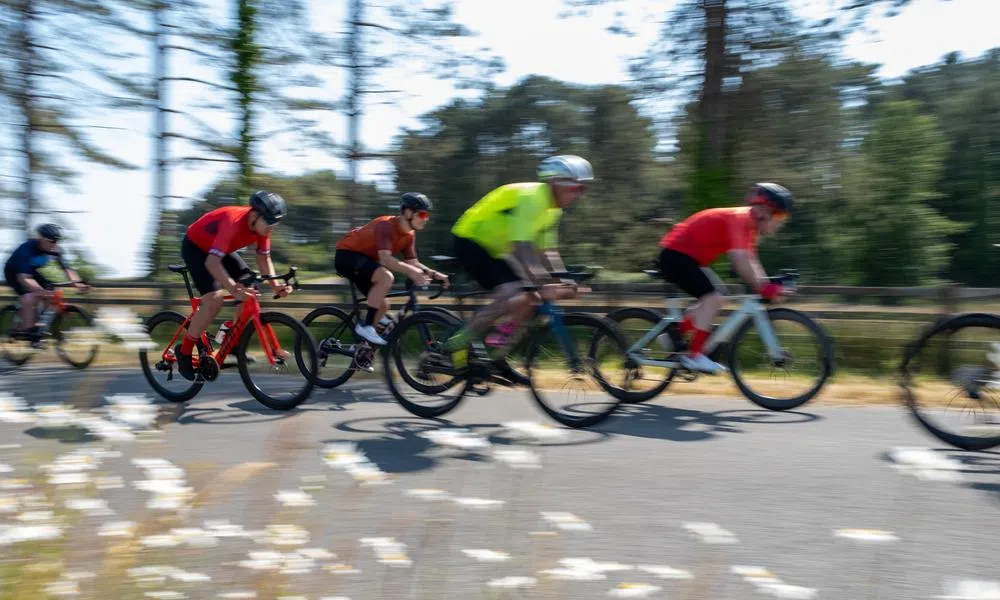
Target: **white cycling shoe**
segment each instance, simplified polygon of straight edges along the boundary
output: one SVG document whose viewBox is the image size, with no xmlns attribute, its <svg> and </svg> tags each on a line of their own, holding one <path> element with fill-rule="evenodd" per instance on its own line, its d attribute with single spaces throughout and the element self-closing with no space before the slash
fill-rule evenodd
<svg viewBox="0 0 1000 600">
<path fill-rule="evenodd" d="M 354 329 L 355 333 L 373 344 L 380 345 L 386 345 L 387 341 L 378 334 L 374 326 L 359 324 Z"/>
<path fill-rule="evenodd" d="M 704 373 L 713 374 L 726 371 L 726 367 L 709 359 L 706 355 L 700 353 L 693 355 L 685 354 L 680 357 L 680 361 L 681 365 L 690 370 Z"/>
</svg>

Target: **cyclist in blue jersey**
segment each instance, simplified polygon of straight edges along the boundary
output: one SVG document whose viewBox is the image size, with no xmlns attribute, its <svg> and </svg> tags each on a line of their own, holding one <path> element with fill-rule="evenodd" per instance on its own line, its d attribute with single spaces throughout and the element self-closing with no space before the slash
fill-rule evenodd
<svg viewBox="0 0 1000 600">
<path fill-rule="evenodd" d="M 50 288 L 50 283 L 40 272 L 53 258 L 64 271 L 68 280 L 75 282 L 75 287 L 82 290 L 88 289 L 87 285 L 81 281 L 77 273 L 65 263 L 58 243 L 62 238 L 62 230 L 56 224 L 43 224 L 37 228 L 37 238 L 26 241 L 15 250 L 5 264 L 4 274 L 7 283 L 19 297 L 21 308 L 20 313 L 22 328 L 11 332 L 15 334 L 29 334 L 36 330 L 35 325 L 36 312 L 39 301 L 50 298 L 54 295 Z"/>
</svg>

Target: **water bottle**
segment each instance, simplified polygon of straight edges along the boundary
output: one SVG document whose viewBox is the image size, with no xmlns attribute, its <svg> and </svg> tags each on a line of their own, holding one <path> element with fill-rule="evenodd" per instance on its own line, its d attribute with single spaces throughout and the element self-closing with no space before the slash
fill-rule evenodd
<svg viewBox="0 0 1000 600">
<path fill-rule="evenodd" d="M 53 308 L 48 308 L 43 311 L 40 318 L 41 326 L 43 330 L 48 329 L 54 319 L 56 312 Z"/>
<path fill-rule="evenodd" d="M 216 344 L 222 344 L 228 331 L 232 328 L 234 322 L 230 321 L 225 321 L 221 326 L 219 330 L 214 339 Z"/>
</svg>

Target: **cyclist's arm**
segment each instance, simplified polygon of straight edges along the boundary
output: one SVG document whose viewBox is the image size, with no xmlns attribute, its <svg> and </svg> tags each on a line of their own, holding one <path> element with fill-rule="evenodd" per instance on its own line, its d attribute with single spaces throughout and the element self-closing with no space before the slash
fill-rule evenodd
<svg viewBox="0 0 1000 600">
<path fill-rule="evenodd" d="M 406 262 L 399 260 L 393 256 L 392 247 L 393 225 L 387 221 L 377 224 L 375 233 L 378 250 L 378 263 L 390 270 L 404 274 L 412 279 L 424 274 L 424 269 L 411 263 L 416 259 L 415 243 L 411 243 L 403 251 Z"/>
<path fill-rule="evenodd" d="M 566 272 L 567 270 L 559 252 L 558 248 L 550 248 L 543 250 L 542 255 L 547 269 L 551 272 Z"/>
<path fill-rule="evenodd" d="M 44 291 L 44 289 L 39 282 L 35 279 L 31 273 L 18 273 L 17 276 L 18 281 L 32 292 L 37 292 Z"/>
<path fill-rule="evenodd" d="M 741 278 L 751 286 L 755 292 L 759 293 L 768 282 L 766 273 L 756 256 L 750 252 L 744 249 L 735 249 L 728 252 L 734 270 L 739 274 Z"/>
<path fill-rule="evenodd" d="M 207 271 L 231 294 L 235 294 L 236 290 L 237 282 L 232 279 L 222 264 L 222 258 L 228 254 L 224 251 L 228 246 L 235 229 L 234 225 L 230 222 L 224 220 L 219 223 L 219 229 L 209 251 L 205 264 Z"/>
<path fill-rule="evenodd" d="M 411 265 L 422 271 L 426 275 L 431 278 L 443 280 L 448 279 L 446 275 L 427 266 L 420 262 L 417 258 L 403 260 L 406 264 Z"/>
<path fill-rule="evenodd" d="M 527 277 L 532 284 L 537 285 L 543 285 L 552 282 L 553 279 L 550 274 L 544 263 L 544 258 L 531 242 L 518 241 L 513 243 L 513 251 L 512 256 L 520 268 L 521 274 Z"/>
<path fill-rule="evenodd" d="M 520 198 L 512 213 L 512 219 L 510 227 L 510 238 L 512 245 L 512 257 L 521 268 L 521 270 L 534 285 L 542 285 L 553 282 L 552 278 L 545 266 L 545 261 L 536 244 L 538 236 L 533 224 L 540 222 L 545 216 L 546 204 L 538 201 L 535 197 L 528 195 Z M 547 247 L 554 244 L 542 244 Z"/>
</svg>

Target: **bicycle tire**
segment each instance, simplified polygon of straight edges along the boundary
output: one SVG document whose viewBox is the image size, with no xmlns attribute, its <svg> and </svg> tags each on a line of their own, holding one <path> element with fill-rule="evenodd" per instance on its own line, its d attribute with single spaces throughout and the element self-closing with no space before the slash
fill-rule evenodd
<svg viewBox="0 0 1000 600">
<path fill-rule="evenodd" d="M 820 325 L 805 313 L 787 308 L 774 308 L 766 310 L 770 321 L 787 320 L 802 324 L 818 338 L 822 350 L 821 375 L 811 389 L 790 399 L 778 399 L 756 393 L 750 388 L 742 377 L 736 358 L 740 343 L 751 328 L 756 327 L 753 319 L 746 320 L 732 338 L 729 354 L 729 369 L 734 381 L 743 395 L 760 407 L 774 411 L 782 411 L 794 409 L 808 402 L 820 392 L 833 370 L 834 352 L 831 339 Z"/>
<path fill-rule="evenodd" d="M 204 381 L 191 381 L 188 389 L 182 392 L 174 392 L 165 388 L 155 379 L 153 371 L 149 364 L 147 349 L 139 349 L 140 366 L 147 381 L 156 392 L 170 402 L 180 403 L 190 400 L 200 392 L 204 385 Z M 145 324 L 147 336 L 159 323 L 168 321 L 176 324 L 179 331 L 186 320 L 186 316 L 174 311 L 162 311 L 155 314 L 148 319 Z M 156 350 L 158 356 L 165 350 L 161 348 Z"/>
<path fill-rule="evenodd" d="M 28 363 L 34 357 L 34 352 L 29 352 L 22 356 L 14 356 L 5 348 L 3 351 L 3 358 L 12 364 L 19 367 Z M 0 322 L 4 322 L 5 315 L 9 313 L 11 316 L 10 324 L 13 325 L 14 319 L 18 317 L 18 308 L 14 305 L 6 305 L 0 312 Z M 9 337 L 9 332 L 0 332 L 0 336 Z"/>
<path fill-rule="evenodd" d="M 290 327 L 297 333 L 294 354 L 297 368 L 305 375 L 306 385 L 288 400 L 275 399 L 264 392 L 254 382 L 248 368 L 246 352 L 255 327 L 253 322 L 249 323 L 242 334 L 237 350 L 237 359 L 239 372 L 247 389 L 256 400 L 265 406 L 274 410 L 285 411 L 293 409 L 309 398 L 315 386 L 315 379 L 318 368 L 318 364 L 316 344 L 308 330 L 300 321 L 284 313 L 271 311 L 262 313 L 260 317 L 261 324 L 280 323 Z"/>
<path fill-rule="evenodd" d="M 934 421 L 922 414 L 918 399 L 913 391 L 910 364 L 936 335 L 940 334 L 951 335 L 966 327 L 980 327 L 996 329 L 1000 335 L 1000 316 L 986 313 L 963 313 L 942 318 L 927 327 L 919 337 L 906 347 L 900 366 L 900 384 L 903 391 L 903 402 L 916 422 L 932 435 L 943 442 L 958 448 L 971 451 L 979 451 L 1000 446 L 1000 435 L 992 437 L 964 436 L 934 425 Z"/>
<path fill-rule="evenodd" d="M 403 363 L 399 341 L 404 332 L 423 323 L 432 323 L 452 328 L 459 326 L 461 321 L 457 322 L 438 311 L 425 311 L 421 310 L 413 313 L 398 323 L 391 333 L 386 347 L 383 353 L 383 376 L 392 395 L 402 407 L 413 415 L 423 418 L 435 418 L 452 411 L 460 404 L 468 390 L 470 382 L 457 376 L 449 381 L 450 385 L 427 386 L 422 384 L 410 376 Z M 396 368 L 404 382 L 411 388 L 425 395 L 439 394 L 457 385 L 463 386 L 455 398 L 439 406 L 432 407 L 411 402 L 401 391 L 394 380 L 391 369 Z"/>
<path fill-rule="evenodd" d="M 57 315 L 53 321 L 51 329 L 56 340 L 55 348 L 58 356 L 66 363 L 76 369 L 85 369 L 95 360 L 100 347 L 99 344 L 94 344 L 91 348 L 89 355 L 85 360 L 79 361 L 75 360 L 68 355 L 64 347 L 64 338 L 62 334 L 61 325 L 65 314 L 77 314 L 82 318 L 87 327 L 92 326 L 93 320 L 82 308 L 74 305 L 70 305 L 65 308 L 63 312 Z"/>
<path fill-rule="evenodd" d="M 535 401 L 547 415 L 559 423 L 572 428 L 583 428 L 593 426 L 607 419 L 618 407 L 621 402 L 621 394 L 624 390 L 611 385 L 598 372 L 596 377 L 591 373 L 603 390 L 619 402 L 610 403 L 610 408 L 594 414 L 585 416 L 569 416 L 551 407 L 545 402 L 543 393 L 535 382 L 535 375 L 537 371 L 534 366 L 542 337 L 550 328 L 544 325 L 532 331 L 527 345 L 525 362 L 528 372 L 531 392 Z M 603 336 L 613 340 L 619 347 L 624 362 L 627 345 L 624 338 L 613 322 L 599 316 L 581 313 L 565 313 L 561 317 L 565 326 L 582 325 L 598 330 L 596 338 Z"/>
<path fill-rule="evenodd" d="M 674 369 L 669 369 L 664 379 L 651 389 L 639 392 L 622 388 L 619 399 L 627 403 L 641 403 L 659 396 L 672 382 L 676 374 Z M 638 308 L 626 308 L 613 311 L 607 314 L 606 318 L 618 324 L 627 319 L 638 319 L 643 320 L 650 324 L 649 331 L 663 319 L 662 315 L 650 309 Z"/>
<path fill-rule="evenodd" d="M 346 333 L 355 344 L 361 342 L 354 331 L 354 323 L 346 312 L 334 306 L 321 306 L 307 314 L 302 320 L 303 325 L 308 329 L 313 321 L 322 316 L 332 316 L 342 321 L 346 327 Z M 355 374 L 356 370 L 352 368 L 353 364 L 353 356 L 352 361 L 345 372 L 336 377 L 330 378 L 320 377 L 318 368 L 315 377 L 315 383 L 319 388 L 332 389 L 344 384 Z M 318 351 L 323 340 L 316 339 Z"/>
</svg>

